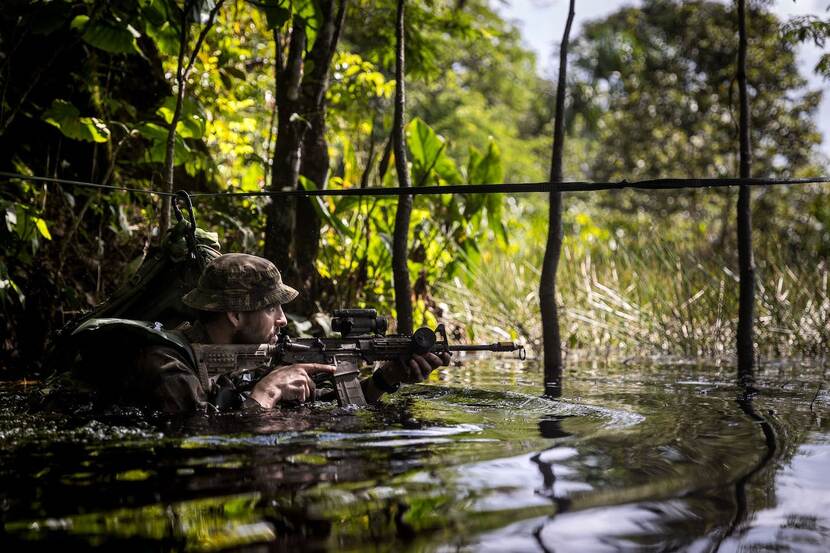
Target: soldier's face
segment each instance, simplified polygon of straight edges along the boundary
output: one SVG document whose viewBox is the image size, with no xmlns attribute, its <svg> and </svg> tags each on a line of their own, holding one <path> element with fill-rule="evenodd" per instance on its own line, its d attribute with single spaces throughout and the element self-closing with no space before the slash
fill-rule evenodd
<svg viewBox="0 0 830 553">
<path fill-rule="evenodd" d="M 279 329 L 287 324 L 287 320 L 283 311 L 279 304 L 275 304 L 256 311 L 242 312 L 239 313 L 239 323 L 234 338 L 234 343 L 241 344 L 252 344 L 275 343 Z"/>
</svg>

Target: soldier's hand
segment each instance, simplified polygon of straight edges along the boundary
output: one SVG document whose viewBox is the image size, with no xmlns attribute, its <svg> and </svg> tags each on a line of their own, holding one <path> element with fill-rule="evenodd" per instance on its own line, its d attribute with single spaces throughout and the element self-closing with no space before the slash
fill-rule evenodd
<svg viewBox="0 0 830 553">
<path fill-rule="evenodd" d="M 391 385 L 403 383 L 416 383 L 425 380 L 431 372 L 440 366 L 445 366 L 449 365 L 451 355 L 447 352 L 441 352 L 441 355 L 429 352 L 423 355 L 414 354 L 408 359 L 397 362 L 389 362 L 378 370 L 383 371 L 383 377 L 384 381 Z"/>
<path fill-rule="evenodd" d="M 336 369 L 333 365 L 329 365 L 309 363 L 304 363 L 285 366 L 276 368 L 258 382 L 254 387 L 250 395 L 262 408 L 271 408 L 279 402 L 290 401 L 304 402 L 314 399 L 315 385 L 311 375 L 323 373 L 333 374 Z"/>
</svg>

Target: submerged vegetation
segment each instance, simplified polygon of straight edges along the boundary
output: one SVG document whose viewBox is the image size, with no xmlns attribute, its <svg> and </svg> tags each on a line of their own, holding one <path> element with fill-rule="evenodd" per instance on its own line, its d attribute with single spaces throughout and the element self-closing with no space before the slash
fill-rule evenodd
<svg viewBox="0 0 830 553">
<path fill-rule="evenodd" d="M 9 2 L 0 15 L 0 171 L 116 185 L 141 190 L 162 190 L 167 133 L 174 116 L 182 2 L 167 0 L 120 4 L 95 0 L 62 0 L 49 2 Z M 590 23 L 574 37 L 566 123 L 565 180 L 737 175 L 734 8 L 717 2 L 651 0 Z M 568 352 L 718 356 L 731 356 L 737 316 L 734 192 L 699 190 L 660 194 L 628 193 L 565 194 L 563 251 L 558 290 L 563 342 Z M 552 129 L 552 83 L 537 75 L 534 56 L 521 46 L 519 33 L 484 0 L 408 5 L 406 25 L 408 114 L 407 143 L 413 185 L 547 181 Z M 97 304 L 125 280 L 158 236 L 160 197 L 139 192 L 98 190 L 5 177 L 0 192 L 0 326 L 3 333 L 1 371 L 29 370 L 41 360 L 48 336 L 74 315 Z M 310 52 L 328 17 L 317 2 L 249 2 L 225 1 L 196 59 L 174 137 L 175 187 L 194 192 L 258 192 L 273 186 L 281 114 L 274 67 L 287 61 L 289 35 L 304 27 L 306 72 L 313 68 Z M 539 351 L 538 273 L 547 230 L 546 199 L 541 196 L 445 195 L 415 197 L 408 241 L 415 324 L 448 322 L 459 338 L 521 336 Z M 395 1 L 349 2 L 329 71 L 322 126 L 309 116 L 306 123 L 323 137 L 322 179 L 302 169 L 297 186 L 336 188 L 397 185 L 391 144 L 394 85 Z M 822 187 L 763 189 L 754 200 L 759 289 L 756 337 L 761 355 L 825 355 L 828 349 L 830 212 Z M 391 264 L 396 198 L 319 198 L 298 206 L 294 257 L 314 263 L 283 268 L 314 293 L 298 315 L 341 306 L 368 305 L 394 315 Z M 821 92 L 808 89 L 795 64 L 795 41 L 825 37 L 822 20 L 779 21 L 762 6 L 752 7 L 749 53 L 755 177 L 803 177 L 828 173 L 814 120 Z M 218 233 L 224 251 L 262 252 L 267 243 L 269 199 L 212 196 L 195 200 L 199 226 Z M 197 36 L 203 10 L 213 3 L 188 2 Z"/>
</svg>

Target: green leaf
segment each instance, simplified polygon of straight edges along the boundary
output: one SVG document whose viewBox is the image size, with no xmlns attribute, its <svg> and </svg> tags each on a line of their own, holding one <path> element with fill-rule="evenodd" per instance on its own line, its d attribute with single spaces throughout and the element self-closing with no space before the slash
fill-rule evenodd
<svg viewBox="0 0 830 553">
<path fill-rule="evenodd" d="M 446 141 L 427 124 L 419 118 L 414 118 L 407 127 L 407 143 L 412 156 L 413 170 L 413 178 L 416 184 L 429 183 L 430 177 L 434 174 L 438 176 L 440 180 L 450 183 L 459 183 L 462 179 L 455 162 L 446 153 Z"/>
<path fill-rule="evenodd" d="M 185 98 L 182 104 L 179 120 L 177 124 L 176 131 L 177 135 L 183 138 L 190 138 L 199 139 L 203 137 L 206 129 L 206 116 L 200 105 L 196 101 L 191 98 Z M 169 125 L 172 121 L 175 111 L 176 97 L 172 96 L 168 96 L 164 101 L 161 107 L 157 110 L 157 114 L 163 118 L 165 122 Z"/>
<path fill-rule="evenodd" d="M 266 14 L 266 22 L 268 30 L 273 30 L 282 27 L 291 17 L 291 4 L 282 0 L 267 0 L 257 6 Z"/>
<path fill-rule="evenodd" d="M 82 38 L 86 43 L 97 48 L 114 54 L 141 53 L 136 41 L 138 33 L 131 27 L 120 22 L 115 23 L 108 21 L 89 21 L 85 26 Z"/>
<path fill-rule="evenodd" d="M 471 152 L 470 165 L 470 169 L 468 173 L 469 184 L 492 184 L 501 183 L 503 179 L 503 171 L 500 150 L 493 140 L 490 140 L 486 154 L 482 157 L 476 152 Z"/>
<path fill-rule="evenodd" d="M 6 302 L 8 297 L 11 297 L 8 291 L 9 288 L 14 293 L 19 303 L 24 305 L 25 301 L 25 296 L 20 288 L 12 279 L 8 273 L 7 267 L 0 262 L 0 302 Z"/>
<path fill-rule="evenodd" d="M 46 223 L 44 219 L 37 217 L 32 217 L 32 219 L 35 223 L 38 230 L 42 236 L 48 240 L 52 240 L 52 238 Z"/>
<path fill-rule="evenodd" d="M 294 3 L 294 17 L 304 20 L 306 27 L 306 51 L 310 51 L 312 48 L 322 21 L 322 15 L 317 1 L 311 0 L 300 0 Z"/>
<path fill-rule="evenodd" d="M 136 130 L 144 137 L 150 141 L 150 147 L 148 151 L 148 161 L 161 163 L 165 162 L 168 133 L 168 129 L 154 123 L 146 123 L 139 126 Z M 176 135 L 174 139 L 174 165 L 179 165 L 188 161 L 192 158 L 191 150 L 180 136 Z"/>
<path fill-rule="evenodd" d="M 180 37 L 178 33 L 171 23 L 167 21 L 163 21 L 158 24 L 153 24 L 149 21 L 145 24 L 144 33 L 151 38 L 155 43 L 160 52 L 165 55 L 173 57 L 178 55 Z"/>
<path fill-rule="evenodd" d="M 74 30 L 83 30 L 86 26 L 90 19 L 88 15 L 79 15 L 72 19 L 70 24 L 70 28 Z"/>
<path fill-rule="evenodd" d="M 406 128 L 407 142 L 412 158 L 412 162 L 425 166 L 443 150 L 443 142 L 429 125 L 419 118 L 415 117 Z"/>
<path fill-rule="evenodd" d="M 101 143 L 108 142 L 110 138 L 110 132 L 106 125 L 97 118 L 89 117 L 81 117 L 78 108 L 65 100 L 55 99 L 49 109 L 44 112 L 42 119 L 46 122 L 58 128 L 63 135 L 76 140 Z"/>
</svg>

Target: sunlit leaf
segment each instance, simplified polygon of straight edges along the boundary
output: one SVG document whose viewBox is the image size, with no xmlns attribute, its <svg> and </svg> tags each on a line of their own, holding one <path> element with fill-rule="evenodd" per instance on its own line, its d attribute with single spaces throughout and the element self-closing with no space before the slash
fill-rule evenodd
<svg viewBox="0 0 830 553">
<path fill-rule="evenodd" d="M 74 30 L 81 30 L 85 28 L 90 19 L 88 15 L 79 15 L 74 17 L 70 23 L 70 28 Z"/>
<path fill-rule="evenodd" d="M 48 240 L 52 239 L 51 235 L 49 231 L 46 223 L 44 219 L 36 217 L 32 217 L 33 220 L 38 230 L 42 236 Z"/>
<path fill-rule="evenodd" d="M 110 132 L 106 125 L 98 119 L 93 117 L 81 117 L 78 108 L 65 100 L 55 99 L 49 109 L 45 111 L 42 117 L 44 121 L 58 128 L 63 135 L 73 139 L 85 141 L 102 143 L 108 141 L 110 137 Z"/>
</svg>

